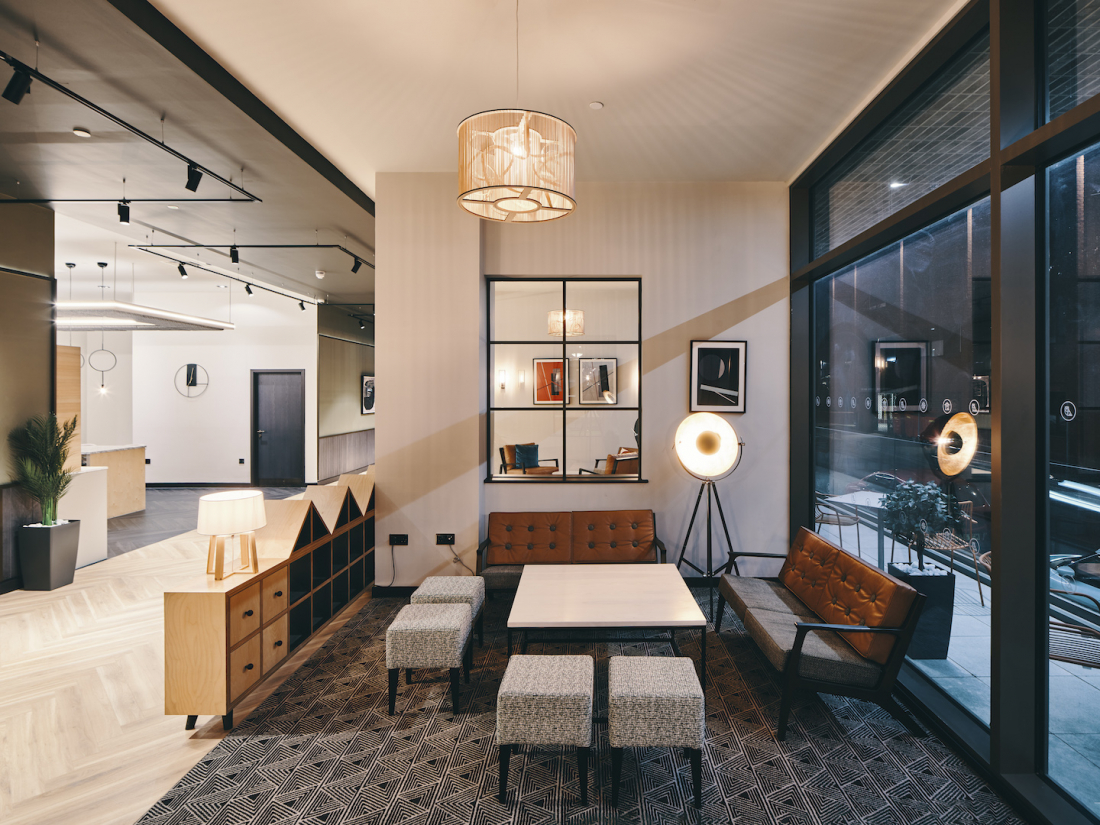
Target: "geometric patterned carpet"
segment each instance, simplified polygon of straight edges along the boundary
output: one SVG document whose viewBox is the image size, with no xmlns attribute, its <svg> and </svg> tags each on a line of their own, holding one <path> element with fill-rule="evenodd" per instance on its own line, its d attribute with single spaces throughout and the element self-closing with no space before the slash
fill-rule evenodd
<svg viewBox="0 0 1100 825">
<path fill-rule="evenodd" d="M 735 823 L 747 825 L 928 824 L 1019 823 L 1023 821 L 960 758 L 931 734 L 917 739 L 873 703 L 808 693 L 795 702 L 785 743 L 773 738 L 780 692 L 775 673 L 728 609 L 720 637 L 708 632 L 707 734 L 703 759 L 703 809 L 692 806 L 690 766 L 682 751 L 663 749 L 626 751 L 618 810 L 610 808 L 610 753 L 605 725 L 596 725 L 589 779 L 589 807 L 580 807 L 574 750 L 524 747 L 511 760 L 508 805 L 498 803 L 495 699 L 506 663 L 503 626 L 510 602 L 499 598 L 486 603 L 485 648 L 474 647 L 475 665 L 470 685 L 462 684 L 459 716 L 452 718 L 447 672 L 419 671 L 413 685 L 400 684 L 395 716 L 387 714 L 386 627 L 407 599 L 373 599 L 193 769 L 140 820 L 141 825 L 477 825 L 557 823 Z M 666 641 L 639 644 L 531 645 L 529 653 L 594 653 L 596 657 L 596 714 L 606 715 L 607 655 L 673 655 Z M 698 661 L 699 633 L 677 633 L 680 651 Z M 698 591 L 699 603 L 707 610 L 705 591 Z"/>
</svg>

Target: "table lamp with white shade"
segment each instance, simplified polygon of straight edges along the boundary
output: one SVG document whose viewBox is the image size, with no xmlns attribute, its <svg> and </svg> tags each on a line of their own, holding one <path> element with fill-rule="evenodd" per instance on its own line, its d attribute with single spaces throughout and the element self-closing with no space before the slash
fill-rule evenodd
<svg viewBox="0 0 1100 825">
<path fill-rule="evenodd" d="M 258 561 L 254 531 L 266 525 L 263 491 L 248 489 L 209 494 L 200 498 L 199 504 L 197 532 L 210 537 L 208 556 L 207 573 L 220 580 L 225 577 L 224 552 L 225 538 L 235 536 L 240 536 L 241 568 L 236 570 L 230 549 L 229 574 L 240 572 L 258 572 Z"/>
<path fill-rule="evenodd" d="M 736 570 L 731 539 L 714 482 L 728 476 L 736 469 L 741 459 L 744 445 L 729 422 L 714 413 L 700 412 L 689 415 L 678 425 L 674 441 L 674 449 L 681 464 L 688 473 L 702 481 L 677 565 L 685 564 L 712 582 L 716 572 L 713 565 L 711 501 L 717 506 L 728 547 L 730 562 Z M 707 513 L 706 532 L 707 554 L 705 570 L 685 558 L 689 540 L 704 490 L 707 494 Z M 711 597 L 713 603 L 713 583 Z"/>
</svg>

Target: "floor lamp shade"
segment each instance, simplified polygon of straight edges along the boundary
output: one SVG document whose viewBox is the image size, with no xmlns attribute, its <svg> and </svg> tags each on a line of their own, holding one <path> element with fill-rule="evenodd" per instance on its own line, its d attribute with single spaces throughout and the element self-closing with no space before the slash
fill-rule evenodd
<svg viewBox="0 0 1100 825">
<path fill-rule="evenodd" d="M 201 497 L 199 503 L 197 531 L 202 535 L 213 536 L 225 536 L 246 533 L 262 528 L 266 523 L 263 492 L 259 490 L 238 490 L 212 494 Z"/>
<path fill-rule="evenodd" d="M 516 109 L 486 111 L 466 119 L 458 126 L 458 147 L 459 205 L 479 218 L 516 223 L 548 221 L 568 215 L 575 207 L 575 153 L 576 133 L 566 122 L 546 114 Z"/>
<path fill-rule="evenodd" d="M 928 427 L 922 435 L 929 449 L 934 452 L 933 469 L 946 478 L 954 478 L 967 469 L 976 454 L 979 442 L 978 426 L 974 417 L 969 412 L 960 412 L 950 416 L 945 415 L 938 418 Z"/>
<path fill-rule="evenodd" d="M 681 422 L 676 431 L 674 447 L 677 456 L 685 470 L 698 479 L 714 481 L 725 477 L 735 470 L 741 458 L 742 446 L 735 431 L 728 421 L 713 413 L 701 412 L 690 415 Z"/>
</svg>

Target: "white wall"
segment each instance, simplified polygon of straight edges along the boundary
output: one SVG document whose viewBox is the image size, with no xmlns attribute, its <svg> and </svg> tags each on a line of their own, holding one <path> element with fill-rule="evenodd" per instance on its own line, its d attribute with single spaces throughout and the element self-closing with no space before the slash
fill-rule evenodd
<svg viewBox="0 0 1100 825">
<path fill-rule="evenodd" d="M 83 444 L 120 445 L 133 443 L 133 393 L 132 332 L 81 333 L 58 332 L 58 344 L 79 346 L 84 361 L 81 371 L 81 405 L 82 415 L 80 436 Z M 115 368 L 101 374 L 90 366 L 88 356 L 103 347 L 115 356 Z M 98 354 L 93 361 L 97 366 L 102 362 L 110 363 L 110 355 Z M 128 294 L 119 300 L 131 300 Z"/>
<path fill-rule="evenodd" d="M 253 369 L 305 369 L 306 413 L 305 425 L 306 481 L 317 481 L 317 355 L 316 308 L 308 303 L 303 313 L 296 302 L 258 289 L 248 298 L 234 284 L 231 310 L 229 290 L 136 293 L 135 303 L 234 322 L 236 330 L 216 332 L 134 332 L 133 337 L 133 442 L 146 445 L 147 483 L 249 483 L 251 454 L 251 373 Z M 177 370 L 189 362 L 205 367 L 210 379 L 207 391 L 195 398 L 186 398 L 176 391 L 174 381 Z"/>
<path fill-rule="evenodd" d="M 444 552 L 431 546 L 434 532 L 455 531 L 452 522 L 463 521 L 457 548 L 470 565 L 487 513 L 494 511 L 652 508 L 657 512 L 659 536 L 678 554 L 699 485 L 681 469 L 671 449 L 675 427 L 688 413 L 688 355 L 691 339 L 747 339 L 747 413 L 727 416 L 747 445 L 738 472 L 718 485 L 736 548 L 784 553 L 788 543 L 789 370 L 788 195 L 783 183 L 580 183 L 577 188 L 578 209 L 568 218 L 535 227 L 485 223 L 480 229 L 480 269 L 483 274 L 517 276 L 641 276 L 643 294 L 643 469 L 649 484 L 562 485 L 485 483 L 484 282 L 476 277 L 478 230 L 454 203 L 456 184 L 452 174 L 379 174 L 378 269 L 378 381 L 384 397 L 415 399 L 398 411 L 381 403 L 377 474 L 380 505 L 378 581 L 385 584 L 391 576 L 385 542 L 388 532 L 412 532 L 412 547 L 399 550 L 396 584 L 415 584 L 428 575 L 455 571 Z M 691 558 L 702 561 L 702 530 L 691 547 Z M 479 523 L 474 531 L 466 525 L 477 507 Z"/>
</svg>

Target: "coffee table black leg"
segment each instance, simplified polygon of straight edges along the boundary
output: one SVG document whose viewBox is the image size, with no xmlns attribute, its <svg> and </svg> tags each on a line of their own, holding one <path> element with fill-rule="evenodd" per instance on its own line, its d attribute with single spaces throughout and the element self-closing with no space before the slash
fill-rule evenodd
<svg viewBox="0 0 1100 825">
<path fill-rule="evenodd" d="M 528 642 L 528 633 L 525 629 L 523 632 L 521 647 L 521 653 L 525 655 L 527 654 Z"/>
<path fill-rule="evenodd" d="M 509 658 L 512 654 L 512 632 L 510 626 L 507 629 L 507 654 Z"/>
<path fill-rule="evenodd" d="M 675 630 L 670 629 L 670 641 L 674 654 L 678 657 L 682 655 L 676 640 L 675 637 Z"/>
</svg>

